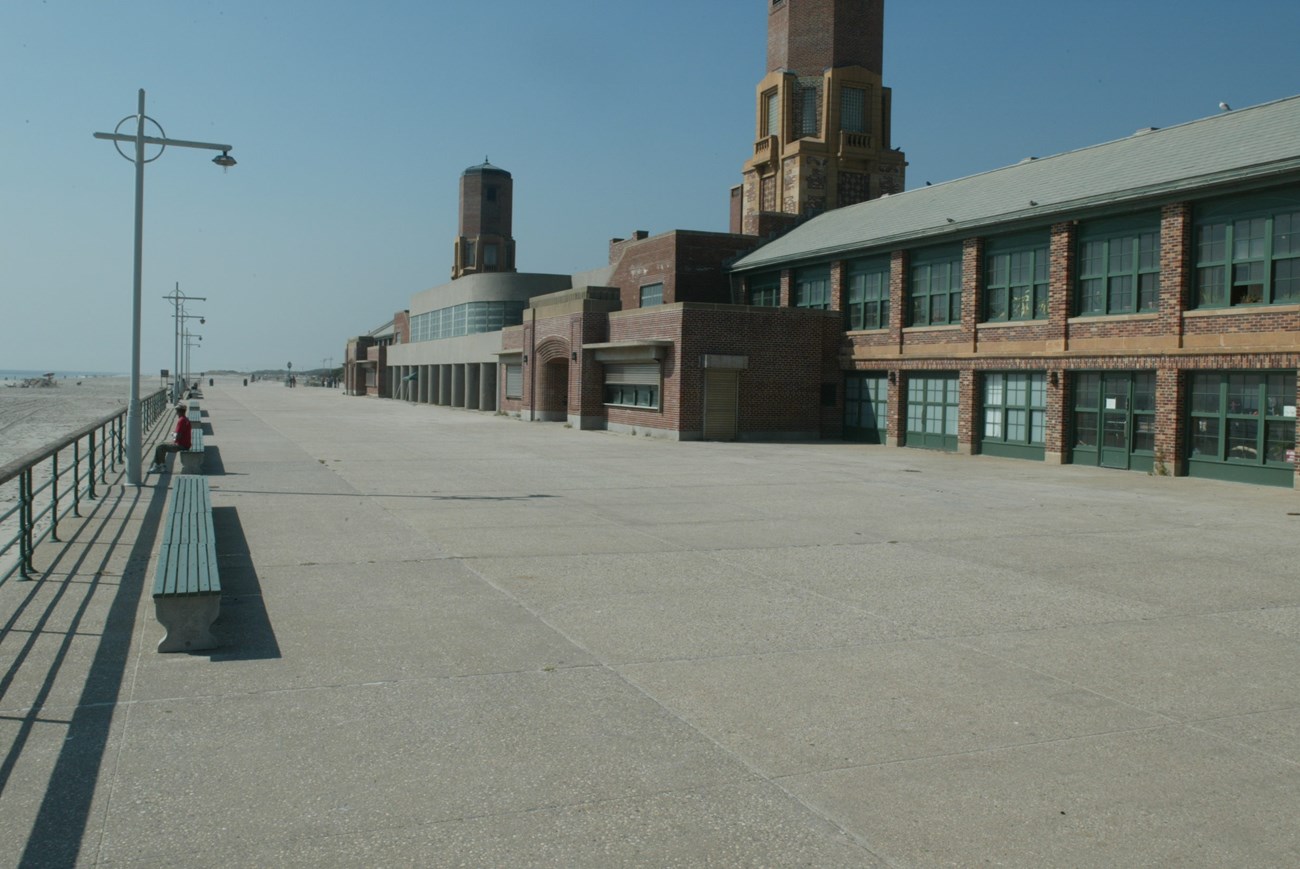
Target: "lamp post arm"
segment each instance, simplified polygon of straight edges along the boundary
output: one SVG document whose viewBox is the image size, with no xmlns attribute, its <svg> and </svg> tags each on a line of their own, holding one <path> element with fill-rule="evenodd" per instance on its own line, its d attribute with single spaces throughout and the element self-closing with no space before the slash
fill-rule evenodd
<svg viewBox="0 0 1300 869">
<path fill-rule="evenodd" d="M 144 144 L 193 148 L 223 151 L 233 150 L 233 146 L 222 144 L 199 142 L 159 137 L 139 136 L 125 134 L 97 132 L 93 134 L 94 138 L 114 141 L 133 142 L 139 141 Z"/>
</svg>

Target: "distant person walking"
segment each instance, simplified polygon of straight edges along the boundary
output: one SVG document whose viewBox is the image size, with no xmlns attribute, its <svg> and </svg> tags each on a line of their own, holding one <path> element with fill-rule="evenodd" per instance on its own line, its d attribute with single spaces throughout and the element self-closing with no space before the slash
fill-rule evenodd
<svg viewBox="0 0 1300 869">
<path fill-rule="evenodd" d="M 188 409 L 182 404 L 176 406 L 177 419 L 169 443 L 160 443 L 155 449 L 153 465 L 149 468 L 149 473 L 165 473 L 167 469 L 164 461 L 166 453 L 186 451 L 191 447 L 191 425 L 186 415 Z"/>
</svg>

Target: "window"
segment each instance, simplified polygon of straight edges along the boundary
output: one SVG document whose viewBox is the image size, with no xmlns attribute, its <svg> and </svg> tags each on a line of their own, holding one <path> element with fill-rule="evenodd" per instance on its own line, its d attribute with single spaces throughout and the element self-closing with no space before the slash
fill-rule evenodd
<svg viewBox="0 0 1300 869">
<path fill-rule="evenodd" d="M 844 86 L 840 90 L 840 127 L 844 132 L 861 133 L 867 132 L 866 104 L 866 96 L 867 92 L 864 88 Z"/>
<path fill-rule="evenodd" d="M 1205 372 L 1192 375 L 1189 447 L 1192 460 L 1265 465 L 1284 465 L 1290 469 L 1286 452 L 1296 449 L 1296 376 L 1292 373 L 1252 372 Z"/>
<path fill-rule="evenodd" d="M 830 281 L 829 268 L 824 266 L 800 269 L 795 272 L 794 287 L 794 307 L 821 310 L 828 310 L 830 306 Z"/>
<path fill-rule="evenodd" d="M 990 243 L 986 256 L 985 320 L 991 322 L 1042 319 L 1048 318 L 1049 282 L 1049 248 L 1046 242 L 1036 244 L 1002 245 Z"/>
<path fill-rule="evenodd" d="M 494 186 L 488 186 L 485 188 L 486 200 L 493 203 L 497 201 L 497 188 Z"/>
<path fill-rule="evenodd" d="M 482 248 L 483 258 L 483 264 L 485 269 L 495 269 L 498 263 L 498 245 L 494 243 L 485 243 Z"/>
<path fill-rule="evenodd" d="M 1269 304 L 1300 304 L 1300 196 L 1287 196 L 1279 203 L 1278 198 L 1238 200 L 1210 207 L 1198 220 L 1195 229 L 1196 282 L 1196 306 L 1205 308 Z"/>
<path fill-rule="evenodd" d="M 780 303 L 780 275 L 775 273 L 759 275 L 748 278 L 746 285 L 746 304 L 754 306 L 778 307 Z"/>
<path fill-rule="evenodd" d="M 847 329 L 855 330 L 886 329 L 889 325 L 890 263 L 886 257 L 872 260 L 861 260 L 849 263 L 847 270 L 847 304 L 846 309 Z"/>
<path fill-rule="evenodd" d="M 1046 414 L 1046 374 L 1042 372 L 988 373 L 984 378 L 984 441 L 1019 445 L 1042 446 L 1045 442 Z"/>
<path fill-rule="evenodd" d="M 800 104 L 798 124 L 798 132 L 800 137 L 816 137 L 819 131 L 818 118 L 819 88 L 814 85 L 803 85 L 798 91 Z"/>
<path fill-rule="evenodd" d="M 468 303 L 414 315 L 410 319 L 411 342 L 426 341 L 501 330 L 506 327 L 522 323 L 522 315 L 527 303 L 522 301 L 486 301 Z"/>
<path fill-rule="evenodd" d="M 660 403 L 660 368 L 658 362 L 620 364 L 607 362 L 604 367 L 605 373 L 604 404 L 618 406 L 658 410 Z"/>
<path fill-rule="evenodd" d="M 466 267 L 472 267 L 475 263 L 475 242 L 466 240 L 463 245 L 462 265 Z"/>
<path fill-rule="evenodd" d="M 1079 294 L 1077 310 L 1080 315 L 1113 315 L 1155 311 L 1158 306 L 1160 270 L 1160 247 L 1159 230 L 1154 221 L 1144 221 L 1145 226 L 1130 222 L 1101 223 L 1081 234 L 1079 250 Z"/>
<path fill-rule="evenodd" d="M 523 387 L 522 364 L 505 364 L 505 397 L 508 399 L 522 399 Z"/>
<path fill-rule="evenodd" d="M 643 308 L 661 305 L 663 304 L 663 283 L 656 283 L 640 287 L 640 307 Z"/>
<path fill-rule="evenodd" d="M 780 107 L 778 90 L 771 90 L 764 94 L 762 98 L 764 107 L 763 119 L 764 125 L 762 132 L 762 136 L 779 136 L 780 132 L 779 122 L 780 118 Z"/>
<path fill-rule="evenodd" d="M 910 325 L 915 326 L 959 324 L 961 319 L 961 279 L 962 263 L 960 250 L 946 249 L 916 256 L 910 272 Z"/>
</svg>

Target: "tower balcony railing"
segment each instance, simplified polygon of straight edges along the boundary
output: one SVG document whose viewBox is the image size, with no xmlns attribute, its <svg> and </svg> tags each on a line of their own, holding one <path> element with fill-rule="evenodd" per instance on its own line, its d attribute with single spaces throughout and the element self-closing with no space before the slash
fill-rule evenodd
<svg viewBox="0 0 1300 869">
<path fill-rule="evenodd" d="M 779 154 L 778 140 L 776 136 L 765 136 L 755 142 L 754 153 L 754 163 L 762 163 L 774 161 Z"/>
<path fill-rule="evenodd" d="M 858 132 L 840 131 L 839 156 L 853 156 L 869 152 L 874 149 L 873 135 L 868 132 Z"/>
</svg>

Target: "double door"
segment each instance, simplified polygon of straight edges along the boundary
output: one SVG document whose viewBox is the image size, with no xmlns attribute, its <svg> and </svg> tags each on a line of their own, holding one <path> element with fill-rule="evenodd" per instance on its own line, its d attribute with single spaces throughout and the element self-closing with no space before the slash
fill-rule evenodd
<svg viewBox="0 0 1300 869">
<path fill-rule="evenodd" d="M 1155 439 L 1155 372 L 1084 372 L 1074 375 L 1074 443 L 1071 459 L 1076 463 L 1093 464 L 1106 468 L 1148 470 L 1153 467 Z"/>
</svg>

